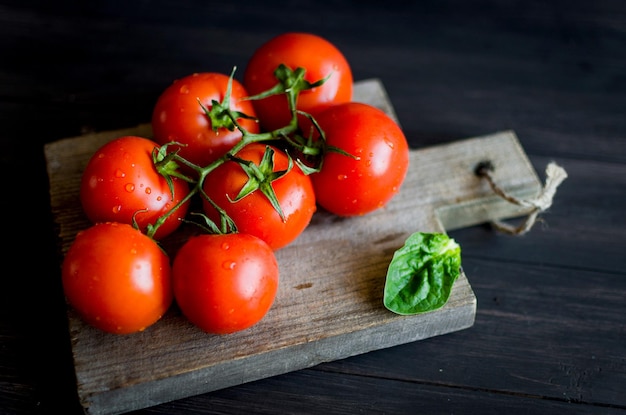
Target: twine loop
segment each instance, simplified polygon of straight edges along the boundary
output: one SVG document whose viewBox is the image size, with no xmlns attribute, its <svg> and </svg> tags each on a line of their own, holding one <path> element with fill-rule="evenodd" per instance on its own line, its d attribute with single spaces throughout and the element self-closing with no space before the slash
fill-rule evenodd
<svg viewBox="0 0 626 415">
<path fill-rule="evenodd" d="M 488 182 L 491 188 L 498 196 L 511 203 L 522 207 L 531 209 L 526 218 L 520 225 L 514 226 L 498 220 L 492 221 L 492 225 L 498 230 L 507 234 L 514 235 L 521 235 L 526 233 L 530 230 L 537 220 L 539 214 L 547 210 L 552 205 L 554 196 L 558 187 L 568 176 L 565 170 L 554 162 L 549 163 L 546 168 L 546 180 L 541 192 L 534 199 L 519 199 L 505 192 L 501 187 L 496 184 L 492 175 L 494 168 L 492 163 L 488 161 L 479 164 L 476 169 L 476 174 L 480 177 L 485 178 Z"/>
</svg>

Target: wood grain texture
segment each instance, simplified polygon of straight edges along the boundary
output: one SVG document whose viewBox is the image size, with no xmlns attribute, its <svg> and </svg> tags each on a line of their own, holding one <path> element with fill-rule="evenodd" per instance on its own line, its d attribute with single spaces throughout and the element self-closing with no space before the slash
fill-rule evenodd
<svg viewBox="0 0 626 415">
<path fill-rule="evenodd" d="M 410 372 L 407 368 L 387 372 L 386 375 L 393 373 L 392 377 L 373 377 L 361 374 L 312 369 L 295 372 L 199 396 L 182 401 L 134 412 L 131 415 L 167 415 L 173 413 L 204 415 L 216 415 L 230 413 L 314 415 L 325 414 L 342 415 L 365 414 L 479 414 L 496 415 L 513 413 L 551 415 L 575 414 L 580 415 L 624 415 L 624 409 L 608 406 L 578 405 L 574 402 L 563 399 L 540 399 L 536 396 L 470 388 L 448 382 L 448 372 L 452 371 L 448 364 L 436 365 L 436 359 L 426 359 L 417 353 L 427 348 L 420 348 L 424 342 L 417 342 L 406 347 L 400 346 L 395 349 L 412 357 L 409 366 L 415 373 L 422 364 L 426 366 L 423 372 L 430 376 L 427 382 L 399 377 L 397 373 L 404 374 Z M 458 332 L 451 337 L 461 337 L 467 332 Z M 481 369 L 488 369 L 487 363 L 481 362 Z M 491 372 L 497 372 L 498 368 L 491 366 Z M 471 329 L 465 338 L 472 338 Z M 440 339 L 445 342 L 450 335 Z M 393 358 L 399 354 L 390 353 Z M 461 368 L 467 372 L 467 365 Z M 383 356 L 391 357 L 383 351 Z M 498 378 L 490 378 L 495 382 Z"/>
<path fill-rule="evenodd" d="M 68 315 L 79 398 L 88 414 L 116 414 L 252 381 L 372 351 L 465 329 L 473 325 L 476 311 L 476 299 L 464 272 L 456 282 L 448 303 L 440 310 L 416 316 L 399 316 L 389 312 L 381 304 L 387 266 L 395 250 L 415 231 L 441 232 L 490 220 L 520 215 L 524 212 L 494 196 L 486 184 L 474 174 L 476 164 L 489 159 L 496 167 L 496 177 L 501 186 L 519 197 L 529 197 L 538 193 L 541 185 L 514 133 L 504 132 L 411 152 L 410 169 L 401 191 L 386 207 L 363 217 L 340 218 L 322 211 L 316 213 L 309 227 L 295 242 L 277 252 L 281 275 L 280 287 L 273 307 L 263 320 L 249 330 L 226 336 L 207 335 L 186 321 L 174 306 L 160 322 L 142 332 L 128 336 L 106 334 L 85 324 L 68 308 Z M 74 137 L 46 145 L 52 211 L 59 228 L 62 250 L 66 251 L 78 231 L 88 226 L 78 204 L 78 185 L 82 170 L 90 156 L 102 143 L 122 135 L 152 136 L 149 125 L 141 125 L 135 128 Z M 377 79 L 357 83 L 355 100 L 370 103 L 395 116 L 384 89 Z M 184 233 L 163 244 L 174 249 L 184 238 Z"/>
</svg>

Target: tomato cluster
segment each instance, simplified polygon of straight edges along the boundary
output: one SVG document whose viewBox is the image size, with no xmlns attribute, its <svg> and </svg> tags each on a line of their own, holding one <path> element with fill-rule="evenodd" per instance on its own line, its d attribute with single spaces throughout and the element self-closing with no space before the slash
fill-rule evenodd
<svg viewBox="0 0 626 415">
<path fill-rule="evenodd" d="M 208 72 L 189 75 L 173 82 L 156 100 L 152 118 L 153 137 L 124 136 L 114 139 L 97 150 L 84 169 L 80 189 L 80 198 L 84 213 L 93 225 L 76 236 L 64 259 L 62 270 L 63 285 L 68 302 L 88 324 L 110 333 L 127 334 L 143 330 L 158 321 L 175 302 L 184 316 L 206 333 L 225 334 L 247 329 L 260 321 L 270 309 L 278 292 L 279 270 L 275 252 L 291 243 L 305 230 L 318 208 L 340 216 L 361 216 L 384 206 L 399 190 L 408 169 L 409 151 L 406 139 L 394 121 L 378 108 L 352 101 L 353 80 L 349 64 L 337 47 L 319 36 L 306 33 L 285 33 L 266 42 L 251 56 L 241 83 L 231 75 Z M 170 253 L 161 244 L 184 224 L 198 230 Z"/>
</svg>

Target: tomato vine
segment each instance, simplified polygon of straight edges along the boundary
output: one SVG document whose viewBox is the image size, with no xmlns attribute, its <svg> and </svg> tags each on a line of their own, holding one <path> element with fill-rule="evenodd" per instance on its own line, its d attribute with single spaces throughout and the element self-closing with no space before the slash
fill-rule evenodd
<svg viewBox="0 0 626 415">
<path fill-rule="evenodd" d="M 300 67 L 293 71 L 284 65 L 279 65 L 275 71 L 275 75 L 278 82 L 274 87 L 262 93 L 245 98 L 251 100 L 263 99 L 272 95 L 285 93 L 292 116 L 290 122 L 286 125 L 270 131 L 255 133 L 249 131 L 237 121 L 242 118 L 248 119 L 253 118 L 245 113 L 231 109 L 230 105 L 232 82 L 234 78 L 236 67 L 231 72 L 226 92 L 221 102 L 213 100 L 210 108 L 198 102 L 211 124 L 213 130 L 224 128 L 231 130 L 238 129 L 243 136 L 227 153 L 205 166 L 200 166 L 179 155 L 180 143 L 173 141 L 165 144 L 153 152 L 153 159 L 157 171 L 164 176 L 173 192 L 172 177 L 177 177 L 186 181 L 192 185 L 188 194 L 167 212 L 156 220 L 154 224 L 148 225 L 146 233 L 151 238 L 169 216 L 198 193 L 220 212 L 220 225 L 216 224 L 200 212 L 192 214 L 203 219 L 203 225 L 198 224 L 212 233 L 229 233 L 238 231 L 236 224 L 221 207 L 214 203 L 202 188 L 208 175 L 218 167 L 228 161 L 234 161 L 240 164 L 250 178 L 234 202 L 257 190 L 261 191 L 284 221 L 285 217 L 272 187 L 271 183 L 286 174 L 293 166 L 293 160 L 287 150 L 290 165 L 286 171 L 274 172 L 272 162 L 273 149 L 266 147 L 266 152 L 260 165 L 238 158 L 237 153 L 245 147 L 253 143 L 283 141 L 294 150 L 307 157 L 321 157 L 325 149 L 323 149 L 324 137 L 323 132 L 312 115 L 297 110 L 296 106 L 298 97 L 301 92 L 318 87 L 324 83 L 331 75 L 315 82 L 306 81 L 304 77 L 306 70 Z M 311 136 L 307 138 L 300 134 L 298 123 L 298 115 L 307 116 L 318 131 L 319 137 L 314 141 Z M 295 161 L 305 174 L 311 174 L 319 170 L 322 162 L 316 161 L 317 168 L 306 164 L 301 159 Z M 180 171 L 181 164 L 195 172 L 196 180 Z M 340 152 L 336 147 L 329 150 Z M 169 150 L 178 145 L 179 149 Z"/>
</svg>

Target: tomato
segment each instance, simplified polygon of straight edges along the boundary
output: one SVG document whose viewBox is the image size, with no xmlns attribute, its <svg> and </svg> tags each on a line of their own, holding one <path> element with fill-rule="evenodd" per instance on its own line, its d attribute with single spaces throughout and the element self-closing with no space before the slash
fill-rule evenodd
<svg viewBox="0 0 626 415">
<path fill-rule="evenodd" d="M 103 331 L 118 334 L 126 334 L 142 331 L 160 319 L 169 308 L 173 300 L 171 277 L 171 268 L 168 257 L 160 248 L 154 240 L 127 224 L 108 222 L 94 225 L 78 233 L 74 241 L 66 253 L 62 266 L 62 282 L 65 295 L 70 306 L 89 324 Z"/>
<path fill-rule="evenodd" d="M 171 209 L 189 193 L 189 187 L 186 181 L 173 177 L 174 193 L 173 196 L 165 178 L 156 170 L 152 157 L 153 149 L 159 148 L 158 144 L 148 138 L 133 136 L 122 136 L 103 145 L 94 153 L 83 171 L 80 186 L 80 198 L 84 213 L 93 223 L 106 222 L 117 222 L 131 224 L 134 216 L 140 229 L 144 231 L 148 224 L 154 224 L 157 219 Z M 185 203 L 172 214 L 156 232 L 154 238 L 159 239 L 168 235 L 178 228 L 188 209 L 189 203 Z"/>
<path fill-rule="evenodd" d="M 317 201 L 320 206 L 332 213 L 342 216 L 363 215 L 382 207 L 398 192 L 405 178 L 409 165 L 409 148 L 404 134 L 395 121 L 379 109 L 367 104 L 353 102 L 335 105 L 324 110 L 316 118 L 321 128 L 325 132 L 327 145 L 337 147 L 350 155 L 329 151 L 325 152 L 320 172 L 311 175 Z"/>
<path fill-rule="evenodd" d="M 336 46 L 322 37 L 310 33 L 288 32 L 272 38 L 256 50 L 248 62 L 244 75 L 244 85 L 252 96 L 273 88 L 278 82 L 273 73 L 281 63 L 294 70 L 300 67 L 306 70 L 304 79 L 312 83 L 331 76 L 323 85 L 301 92 L 298 98 L 297 109 L 313 114 L 320 109 L 331 104 L 351 101 L 353 90 L 353 80 L 351 68 L 346 58 Z M 254 108 L 264 130 L 273 130 L 287 125 L 292 117 L 288 107 L 286 97 L 282 94 L 252 101 Z"/>
<path fill-rule="evenodd" d="M 212 123 L 199 102 L 208 110 L 213 106 L 212 101 L 223 102 L 228 86 L 229 76 L 220 73 L 210 72 L 202 72 L 189 75 L 175 81 L 160 94 L 154 107 L 151 122 L 155 141 L 162 144 L 174 141 L 184 144 L 179 153 L 182 157 L 193 163 L 202 167 L 206 166 L 226 153 L 241 139 L 242 133 L 236 129 L 230 130 L 225 127 L 219 127 L 214 131 Z M 233 79 L 229 106 L 232 110 L 241 112 L 251 117 L 256 115 L 251 101 L 241 99 L 249 95 L 241 83 Z M 243 128 L 252 133 L 260 132 L 257 120 L 241 118 L 237 120 Z"/>
<path fill-rule="evenodd" d="M 259 189 L 236 201 L 239 192 L 248 181 L 248 176 L 239 163 L 235 161 L 228 161 L 209 173 L 203 185 L 204 192 L 233 219 L 239 232 L 252 234 L 262 239 L 275 250 L 285 246 L 297 238 L 308 225 L 316 208 L 314 189 L 309 176 L 305 175 L 295 163 L 285 175 L 271 182 L 271 186 L 275 194 L 284 216 L 284 220 L 268 199 Z M 235 154 L 239 158 L 251 162 L 258 166 L 266 150 L 266 144 L 251 143 Z M 268 146 L 273 153 L 273 172 L 288 170 L 289 160 L 286 153 L 275 147 Z M 220 219 L 218 212 L 207 200 L 203 198 L 203 210 L 208 217 L 218 224 Z"/>
<path fill-rule="evenodd" d="M 246 329 L 256 324 L 267 314 L 275 299 L 278 288 L 279 274 L 278 264 L 273 251 L 265 242 L 252 235 L 240 233 L 206 234 L 191 237 L 178 251 L 173 262 L 173 286 L 175 299 L 181 311 L 188 320 L 204 331 L 215 334 L 227 334 Z"/>
</svg>

